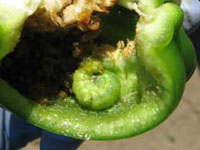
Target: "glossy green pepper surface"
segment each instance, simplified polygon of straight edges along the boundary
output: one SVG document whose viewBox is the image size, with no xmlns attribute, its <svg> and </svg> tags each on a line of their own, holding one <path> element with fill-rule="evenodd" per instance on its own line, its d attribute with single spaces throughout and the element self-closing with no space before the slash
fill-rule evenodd
<svg viewBox="0 0 200 150">
<path fill-rule="evenodd" d="M 0 79 L 0 103 L 29 122 L 37 126 L 52 132 L 81 139 L 104 140 L 109 140 L 130 137 L 144 132 L 156 126 L 168 117 L 178 104 L 183 93 L 185 84 L 193 72 L 195 64 L 195 58 L 193 45 L 184 32 L 182 28 L 183 14 L 182 10 L 175 4 L 161 0 L 122 0 L 119 4 L 131 10 L 135 10 L 140 15 L 136 25 L 136 19 L 125 14 L 129 24 L 133 24 L 135 29 L 125 23 L 121 23 L 127 27 L 119 30 L 122 34 L 118 35 L 114 33 L 114 39 L 110 42 L 115 42 L 119 40 L 125 40 L 124 34 L 127 34 L 127 38 L 131 39 L 126 44 L 119 42 L 117 47 L 103 45 L 98 48 L 94 48 L 93 54 L 82 62 L 80 66 L 75 72 L 73 78 L 73 96 L 58 100 L 52 101 L 50 105 L 43 105 L 28 99 L 21 95 L 4 81 Z M 5 54 L 12 51 L 13 45 L 7 49 L 3 45 L 10 45 L 6 36 L 8 32 L 4 32 L 6 21 L 0 16 L 0 31 L 1 37 L 0 54 L 0 58 L 4 58 Z M 107 19 L 104 23 L 102 30 L 110 30 L 113 24 L 113 30 L 119 28 Z M 102 36 L 109 42 L 109 36 L 112 40 L 112 34 L 109 35 L 102 31 Z M 21 26 L 21 22 L 14 25 L 10 23 L 7 25 L 14 26 Z M 10 32 L 14 29 L 9 28 Z"/>
</svg>

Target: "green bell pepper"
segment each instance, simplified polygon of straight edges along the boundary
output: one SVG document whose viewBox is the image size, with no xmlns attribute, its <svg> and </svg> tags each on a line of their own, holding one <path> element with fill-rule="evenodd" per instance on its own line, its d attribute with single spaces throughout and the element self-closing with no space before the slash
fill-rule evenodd
<svg viewBox="0 0 200 150">
<path fill-rule="evenodd" d="M 114 43 L 121 40 L 126 40 L 126 34 L 129 39 L 126 44 L 123 42 L 118 42 L 118 46 L 104 45 L 97 47 L 93 47 L 91 56 L 84 59 L 80 66 L 75 72 L 73 76 L 73 84 L 72 88 L 74 96 L 67 97 L 53 101 L 48 105 L 40 104 L 23 96 L 15 89 L 6 83 L 6 81 L 0 80 L 0 103 L 32 124 L 52 132 L 63 135 L 74 137 L 79 139 L 108 140 L 126 138 L 140 134 L 155 127 L 168 117 L 177 106 L 183 93 L 185 84 L 193 72 L 195 64 L 195 57 L 193 45 L 184 32 L 182 27 L 183 13 L 179 6 L 170 2 L 163 0 L 122 0 L 118 3 L 130 11 L 119 8 L 121 16 L 113 12 L 111 18 L 117 16 L 117 19 L 112 20 L 103 18 L 103 23 L 100 34 L 100 37 L 104 38 L 106 42 Z M 16 18 L 10 10 L 1 6 L 0 11 L 0 27 L 1 31 L 0 60 L 8 53 L 11 52 L 19 37 L 23 21 L 15 22 L 9 22 L 14 19 L 25 20 L 24 15 L 20 16 Z M 10 32 L 16 33 L 11 37 L 5 36 Z M 120 21 L 122 18 L 121 26 L 116 25 L 115 21 Z M 8 12 L 6 15 L 8 19 L 5 20 L 3 12 Z M 12 37 L 15 41 L 11 42 Z M 136 15 L 133 10 L 139 15 Z"/>
</svg>

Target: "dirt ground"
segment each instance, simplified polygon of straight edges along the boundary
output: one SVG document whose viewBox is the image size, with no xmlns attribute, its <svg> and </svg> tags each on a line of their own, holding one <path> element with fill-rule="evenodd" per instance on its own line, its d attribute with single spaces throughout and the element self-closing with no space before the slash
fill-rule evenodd
<svg viewBox="0 0 200 150">
<path fill-rule="evenodd" d="M 200 150 L 200 75 L 199 70 L 196 70 L 192 78 L 187 84 L 186 87 L 185 92 L 181 101 L 178 107 L 168 119 L 157 128 L 146 133 L 142 135 L 127 139 L 123 140 L 113 141 L 109 142 L 105 141 L 98 142 L 94 141 L 89 141 L 85 142 L 80 146 L 78 150 Z M 35 140 L 22 150 L 39 150 L 38 143 L 39 145 L 39 140 Z"/>
</svg>

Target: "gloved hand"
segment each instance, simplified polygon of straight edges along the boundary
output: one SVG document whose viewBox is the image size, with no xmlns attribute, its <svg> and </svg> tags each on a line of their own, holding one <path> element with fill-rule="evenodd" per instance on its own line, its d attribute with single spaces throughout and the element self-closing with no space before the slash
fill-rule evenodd
<svg viewBox="0 0 200 150">
<path fill-rule="evenodd" d="M 200 0 L 182 0 L 181 2 L 181 6 L 184 11 L 184 27 L 187 31 L 190 37 L 191 38 L 196 50 L 197 58 L 199 65 L 200 63 L 200 45 L 199 41 L 200 35 Z"/>
<path fill-rule="evenodd" d="M 0 150 L 16 150 L 23 147 L 29 142 L 39 137 L 41 137 L 40 148 L 42 150 L 75 150 L 82 142 L 82 141 L 71 138 L 58 135 L 54 134 L 48 132 L 33 126 L 25 122 L 24 120 L 13 114 L 0 107 Z"/>
<path fill-rule="evenodd" d="M 185 29 L 189 32 L 195 31 L 198 27 L 200 24 L 200 1 L 198 0 L 182 0 L 181 3 L 181 7 L 184 11 L 185 16 L 184 17 L 184 24 L 183 24 Z"/>
</svg>

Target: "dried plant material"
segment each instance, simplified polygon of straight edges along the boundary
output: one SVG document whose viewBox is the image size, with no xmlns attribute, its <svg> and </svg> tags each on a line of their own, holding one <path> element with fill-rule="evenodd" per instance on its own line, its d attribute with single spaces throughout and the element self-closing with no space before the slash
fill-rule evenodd
<svg viewBox="0 0 200 150">
<path fill-rule="evenodd" d="M 113 6 L 117 1 L 118 0 L 50 0 L 52 1 L 43 0 L 40 7 L 35 14 L 30 17 L 26 24 L 29 28 L 32 28 L 38 31 L 53 31 L 74 26 L 76 26 L 80 29 L 85 31 L 86 30 L 95 30 L 99 29 L 100 25 L 100 23 L 99 14 L 106 13 L 108 13 L 109 8 Z"/>
</svg>

